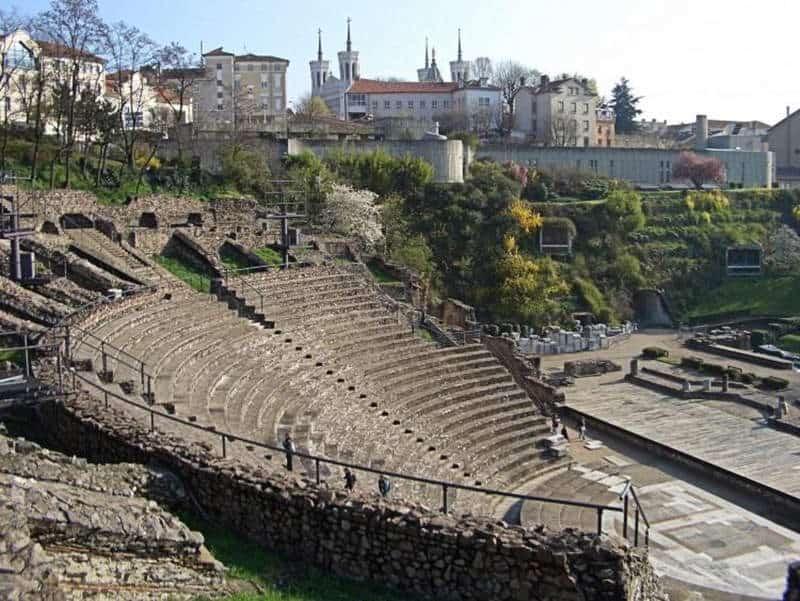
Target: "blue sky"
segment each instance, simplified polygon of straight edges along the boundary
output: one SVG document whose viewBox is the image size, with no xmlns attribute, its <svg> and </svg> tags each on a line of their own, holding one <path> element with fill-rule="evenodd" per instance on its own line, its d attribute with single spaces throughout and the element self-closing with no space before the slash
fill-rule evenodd
<svg viewBox="0 0 800 601">
<path fill-rule="evenodd" d="M 462 28 L 465 58 L 488 56 L 495 60 L 513 58 L 547 73 L 578 72 L 597 79 L 601 94 L 607 94 L 622 74 L 629 78 L 642 101 L 645 117 L 681 121 L 692 120 L 697 112 L 721 119 L 757 119 L 773 124 L 785 115 L 786 105 L 800 109 L 800 77 L 796 76 L 799 53 L 795 35 L 800 16 L 800 2 L 789 0 L 609 0 L 602 2 L 590 0 L 466 0 L 338 1 L 306 0 L 302 2 L 267 0 L 138 0 L 134 3 L 100 0 L 101 16 L 108 21 L 124 20 L 139 27 L 161 43 L 174 40 L 199 51 L 201 39 L 207 50 L 221 45 L 233 52 L 249 51 L 280 56 L 290 59 L 288 92 L 291 101 L 310 89 L 308 62 L 316 53 L 316 29 L 322 28 L 325 53 L 336 71 L 335 53 L 344 47 L 347 16 L 352 17 L 353 47 L 360 51 L 362 77 L 393 76 L 411 79 L 424 59 L 424 40 L 427 35 L 436 47 L 440 66 L 455 58 L 458 26 Z M 30 14 L 46 8 L 47 0 L 10 1 Z"/>
</svg>

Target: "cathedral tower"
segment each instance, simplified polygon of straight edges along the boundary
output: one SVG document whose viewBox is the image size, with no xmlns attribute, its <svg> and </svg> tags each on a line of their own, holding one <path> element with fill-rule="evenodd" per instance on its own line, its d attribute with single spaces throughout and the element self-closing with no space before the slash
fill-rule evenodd
<svg viewBox="0 0 800 601">
<path fill-rule="evenodd" d="M 350 26 L 351 20 L 349 17 L 347 20 L 347 33 L 346 50 L 338 52 L 340 80 L 350 83 L 360 78 L 360 72 L 358 58 L 358 51 L 353 51 L 352 47 Z"/>
<path fill-rule="evenodd" d="M 312 86 L 312 95 L 318 95 L 319 91 L 326 81 L 329 70 L 329 61 L 324 60 L 323 56 L 321 34 L 321 28 L 318 32 L 318 46 L 317 59 L 309 62 Z"/>
</svg>

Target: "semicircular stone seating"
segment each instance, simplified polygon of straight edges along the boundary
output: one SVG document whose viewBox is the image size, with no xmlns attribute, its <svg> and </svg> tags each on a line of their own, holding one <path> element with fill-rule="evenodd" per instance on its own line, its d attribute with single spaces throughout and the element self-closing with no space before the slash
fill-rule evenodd
<svg viewBox="0 0 800 601">
<path fill-rule="evenodd" d="M 91 359 L 94 372 L 102 371 L 102 354 L 98 339 L 105 341 L 106 375 L 115 391 L 138 399 L 144 390 L 139 366 L 128 354 L 144 360 L 155 403 L 192 422 L 276 446 L 289 431 L 301 450 L 386 471 L 405 473 L 480 487 L 517 490 L 546 473 L 563 467 L 566 461 L 546 459 L 539 444 L 548 431 L 546 421 L 505 368 L 480 344 L 441 348 L 418 337 L 394 309 L 394 305 L 360 274 L 332 265 L 255 274 L 226 283 L 226 292 L 275 325 L 269 329 L 240 317 L 223 302 L 185 290 L 168 298 L 155 294 L 110 306 L 84 320 L 84 326 L 94 336 L 73 335 L 77 358 Z M 393 493 L 437 507 L 441 504 L 441 486 L 395 480 Z M 448 507 L 459 512 L 486 513 L 493 509 L 485 494 L 449 490 Z M 229 452 L 242 460 L 264 462 L 265 451 L 242 444 L 229 446 Z M 175 430 L 192 440 L 218 444 L 206 434 L 165 423 L 159 428 Z M 322 465 L 321 477 L 335 480 L 341 478 L 340 470 Z M 375 477 L 364 472 L 361 486 L 370 486 Z M 313 476 L 314 464 L 301 466 Z"/>
</svg>

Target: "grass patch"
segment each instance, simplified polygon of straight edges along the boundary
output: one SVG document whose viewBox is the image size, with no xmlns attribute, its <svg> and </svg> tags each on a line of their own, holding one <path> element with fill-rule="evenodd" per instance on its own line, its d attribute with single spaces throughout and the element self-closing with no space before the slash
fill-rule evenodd
<svg viewBox="0 0 800 601">
<path fill-rule="evenodd" d="M 191 528 L 201 532 L 205 538 L 206 546 L 218 560 L 222 561 L 229 570 L 228 575 L 230 579 L 245 581 L 256 585 L 263 593 L 241 593 L 225 597 L 222 601 L 414 601 L 414 597 L 391 592 L 373 585 L 356 582 L 339 577 L 328 575 L 309 565 L 288 560 L 238 536 L 226 529 L 203 521 L 191 515 L 181 515 L 181 519 Z"/>
<path fill-rule="evenodd" d="M 367 266 L 375 279 L 379 283 L 397 283 L 401 281 L 381 267 L 378 262 L 371 260 L 367 262 Z"/>
<path fill-rule="evenodd" d="M 782 337 L 778 342 L 778 346 L 784 350 L 791 352 L 800 354 L 800 334 L 790 334 Z"/>
<path fill-rule="evenodd" d="M 281 253 L 269 247 L 265 247 L 258 249 L 254 250 L 254 253 L 264 260 L 267 264 L 272 265 L 278 266 L 282 265 L 283 259 Z"/>
<path fill-rule="evenodd" d="M 656 358 L 656 361 L 662 363 L 672 366 L 677 366 L 681 365 L 681 359 L 676 357 L 665 356 Z"/>
<path fill-rule="evenodd" d="M 159 255 L 155 256 L 156 262 L 197 291 L 203 293 L 210 293 L 212 274 L 207 271 L 202 271 L 191 265 L 176 258 Z"/>
<path fill-rule="evenodd" d="M 428 342 L 436 342 L 436 340 L 433 336 L 430 331 L 421 327 L 417 327 L 415 330 L 421 338 Z"/>
<path fill-rule="evenodd" d="M 22 367 L 25 365 L 24 356 L 24 351 L 13 351 L 0 349 L 0 363 L 7 361 L 11 362 L 20 367 Z"/>
<path fill-rule="evenodd" d="M 754 315 L 777 316 L 792 316 L 800 313 L 800 276 L 793 276 L 729 279 L 720 286 L 704 293 L 702 302 L 689 313 L 692 318 L 712 318 L 716 315 L 737 313 Z"/>
</svg>

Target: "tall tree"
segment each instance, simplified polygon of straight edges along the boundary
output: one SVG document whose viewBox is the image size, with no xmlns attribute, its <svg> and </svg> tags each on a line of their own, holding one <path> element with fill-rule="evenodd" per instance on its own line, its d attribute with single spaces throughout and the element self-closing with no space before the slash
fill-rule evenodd
<svg viewBox="0 0 800 601">
<path fill-rule="evenodd" d="M 471 68 L 471 74 L 474 79 L 480 79 L 482 78 L 491 79 L 493 75 L 494 71 L 491 59 L 488 57 L 476 57 L 472 63 Z"/>
<path fill-rule="evenodd" d="M 518 62 L 511 60 L 505 60 L 497 64 L 494 68 L 492 79 L 492 83 L 500 88 L 507 112 L 511 122 L 513 122 L 514 106 L 514 102 L 517 95 L 522 88 L 540 73 L 536 70 L 528 67 Z"/>
<path fill-rule="evenodd" d="M 159 68 L 158 72 L 159 98 L 168 105 L 172 113 L 172 122 L 176 127 L 186 121 L 185 116 L 191 101 L 191 94 L 195 81 L 204 76 L 204 72 L 197 59 L 196 55 L 191 53 L 184 47 L 176 42 L 171 42 L 159 50 L 158 54 Z M 180 162 L 183 156 L 182 135 L 176 135 L 178 158 Z"/>
<path fill-rule="evenodd" d="M 610 103 L 611 108 L 615 111 L 616 117 L 616 121 L 615 128 L 617 133 L 624 134 L 634 133 L 639 130 L 635 119 L 643 112 L 637 107 L 642 97 L 634 95 L 632 88 L 628 79 L 622 77 L 620 81 L 615 85 L 612 91 L 612 99 Z"/>
<path fill-rule="evenodd" d="M 144 116 L 148 105 L 150 89 L 146 82 L 142 68 L 152 63 L 157 58 L 158 48 L 148 35 L 138 29 L 123 22 L 118 22 L 102 27 L 102 38 L 114 71 L 111 75 L 119 98 L 119 116 L 121 120 L 120 132 L 127 166 L 132 174 L 134 169 L 134 155 L 137 143 L 143 134 Z"/>
<path fill-rule="evenodd" d="M 67 94 L 62 94 L 62 101 L 66 103 L 63 112 L 64 125 L 62 150 L 65 168 L 65 187 L 70 185 L 70 168 L 75 139 L 76 108 L 83 82 L 81 75 L 87 56 L 97 51 L 102 23 L 98 16 L 99 8 L 96 0 L 51 0 L 50 8 L 39 17 L 38 28 L 55 47 L 58 57 L 65 66 L 63 81 L 67 88 Z"/>
</svg>

